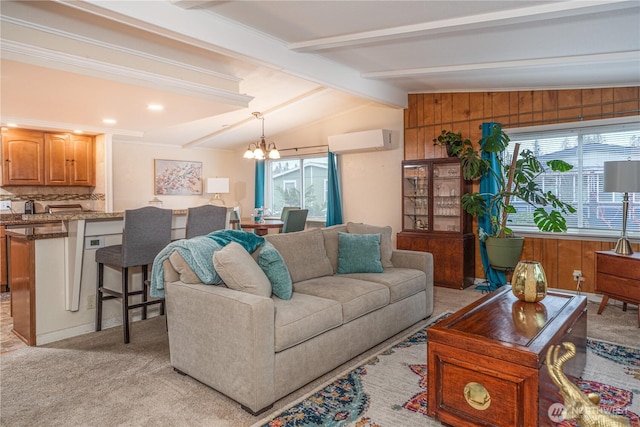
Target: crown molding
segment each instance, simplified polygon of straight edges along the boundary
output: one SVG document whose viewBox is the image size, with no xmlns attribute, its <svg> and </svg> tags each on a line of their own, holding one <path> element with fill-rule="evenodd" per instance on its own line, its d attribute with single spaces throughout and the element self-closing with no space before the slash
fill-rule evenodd
<svg viewBox="0 0 640 427">
<path fill-rule="evenodd" d="M 179 79 L 90 59 L 10 40 L 4 39 L 2 43 L 3 58 L 12 59 L 22 62 L 26 62 L 20 57 L 26 57 L 32 60 L 31 64 L 77 73 L 80 69 L 82 74 L 103 78 L 107 76 L 112 80 L 151 88 L 164 91 L 168 89 L 174 92 L 218 101 L 246 108 L 253 97 Z"/>
<path fill-rule="evenodd" d="M 29 119 L 31 118 L 7 117 L 0 117 L 0 122 L 4 124 L 9 123 L 17 123 L 20 128 L 59 132 L 62 131 L 72 132 L 76 129 L 82 129 L 83 133 L 91 135 L 100 134 L 109 134 L 132 137 L 136 137 L 140 138 L 144 137 L 144 132 L 118 128 L 108 127 L 93 127 L 80 124 L 57 122 Z"/>
<path fill-rule="evenodd" d="M 157 62 L 172 66 L 178 67 L 213 77 L 230 81 L 237 84 L 243 80 L 238 77 L 218 72 L 208 69 L 176 61 L 163 57 L 132 49 L 126 47 L 97 40 L 69 32 L 4 15 L 0 17 L 0 21 L 16 25 L 36 31 L 45 33 L 69 39 L 74 41 L 99 47 Z"/>
</svg>

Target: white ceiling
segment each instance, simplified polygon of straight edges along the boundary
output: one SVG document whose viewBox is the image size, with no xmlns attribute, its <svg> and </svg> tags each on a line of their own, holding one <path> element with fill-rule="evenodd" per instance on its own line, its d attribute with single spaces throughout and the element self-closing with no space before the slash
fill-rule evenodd
<svg viewBox="0 0 640 427">
<path fill-rule="evenodd" d="M 258 139 L 261 124 L 250 113 L 263 112 L 267 138 L 374 102 L 393 108 L 405 108 L 408 93 L 523 90 L 640 85 L 640 0 L 570 1 L 201 1 L 196 0 L 0 2 L 2 46 L 0 122 L 35 128 L 114 133 L 118 139 L 195 147 L 233 148 Z M 152 113 L 144 107 L 150 102 L 165 104 L 165 111 Z M 107 126 L 101 122 L 106 116 L 118 119 L 117 125 Z"/>
</svg>

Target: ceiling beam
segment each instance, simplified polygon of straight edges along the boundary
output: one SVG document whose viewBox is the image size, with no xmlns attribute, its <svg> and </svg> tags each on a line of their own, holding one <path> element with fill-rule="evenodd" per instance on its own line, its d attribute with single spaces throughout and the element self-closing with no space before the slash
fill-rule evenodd
<svg viewBox="0 0 640 427">
<path fill-rule="evenodd" d="M 306 100 L 325 92 L 330 89 L 322 87 L 318 87 L 286 101 L 278 105 L 273 106 L 266 110 L 260 112 L 262 118 L 278 111 L 291 106 L 303 100 Z M 203 136 L 195 140 L 186 143 L 182 145 L 184 148 L 188 148 L 200 145 L 210 140 L 216 136 L 223 134 L 233 129 L 246 124 L 255 120 L 255 117 L 251 116 L 226 126 L 223 128 Z"/>
<path fill-rule="evenodd" d="M 433 74 L 458 72 L 488 70 L 494 70 L 524 67 L 537 67 L 571 65 L 585 65 L 605 62 L 609 63 L 634 61 L 640 64 L 640 51 L 635 51 L 619 52 L 600 54 L 556 57 L 519 60 L 491 62 L 456 65 L 452 66 L 442 66 L 406 69 L 397 69 L 390 71 L 383 71 L 367 72 L 362 74 L 364 78 L 381 79 L 391 79 L 398 78 L 415 77 Z"/>
<path fill-rule="evenodd" d="M 592 14 L 615 10 L 640 7 L 638 1 L 631 0 L 615 0 L 581 1 L 571 0 L 521 8 L 454 18 L 396 27 L 321 38 L 288 44 L 288 48 L 299 53 L 308 53 L 330 49 L 350 47 L 416 37 L 426 37 L 431 35 L 463 31 L 477 30 L 499 26 L 518 24 L 588 14 Z"/>
<path fill-rule="evenodd" d="M 397 108 L 405 108 L 407 104 L 407 92 L 383 81 L 370 80 L 362 78 L 359 71 L 326 59 L 320 56 L 293 52 L 281 41 L 241 25 L 236 24 L 209 11 L 180 8 L 167 1 L 137 2 L 88 0 L 84 1 L 66 0 L 55 0 L 60 3 L 129 25 L 259 66 L 263 66 L 337 90 L 351 95 Z"/>
</svg>

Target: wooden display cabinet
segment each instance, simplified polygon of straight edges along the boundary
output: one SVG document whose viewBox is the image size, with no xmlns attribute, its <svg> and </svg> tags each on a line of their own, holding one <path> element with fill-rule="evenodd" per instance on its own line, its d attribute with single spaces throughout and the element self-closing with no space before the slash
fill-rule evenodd
<svg viewBox="0 0 640 427">
<path fill-rule="evenodd" d="M 462 178 L 460 160 L 456 157 L 450 158 L 415 160 L 403 161 L 402 185 L 403 229 L 397 236 L 397 248 L 429 252 L 433 254 L 434 262 L 434 285 L 462 289 L 473 284 L 475 272 L 475 238 L 471 230 L 472 218 L 460 208 L 460 199 L 463 193 L 470 192 L 471 184 Z"/>
</svg>

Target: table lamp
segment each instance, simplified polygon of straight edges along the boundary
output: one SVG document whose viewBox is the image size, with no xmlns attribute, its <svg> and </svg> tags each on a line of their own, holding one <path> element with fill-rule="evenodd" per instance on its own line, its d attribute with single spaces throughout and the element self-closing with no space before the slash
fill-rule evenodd
<svg viewBox="0 0 640 427">
<path fill-rule="evenodd" d="M 604 163 L 604 192 L 615 192 L 624 193 L 623 201 L 622 222 L 622 235 L 618 241 L 614 249 L 615 253 L 623 255 L 629 255 L 634 254 L 626 233 L 629 199 L 628 193 L 632 192 L 640 192 L 640 161 L 636 160 L 627 160 L 625 161 L 612 161 Z"/>
<path fill-rule="evenodd" d="M 214 205 L 225 206 L 224 199 L 221 198 L 221 194 L 225 193 L 229 193 L 229 178 L 208 178 L 206 184 L 206 192 L 214 195 L 209 199 L 209 204 Z"/>
</svg>

